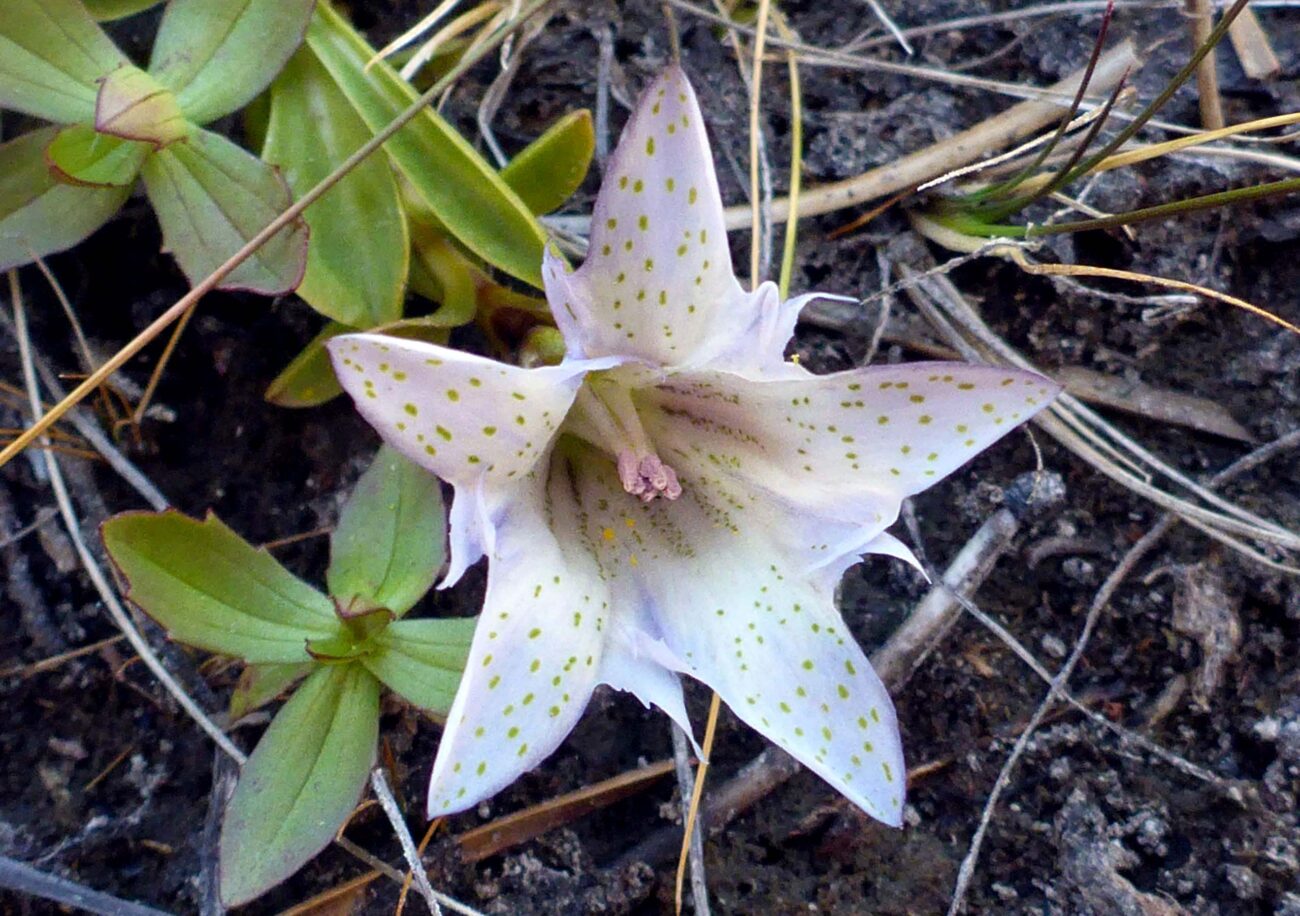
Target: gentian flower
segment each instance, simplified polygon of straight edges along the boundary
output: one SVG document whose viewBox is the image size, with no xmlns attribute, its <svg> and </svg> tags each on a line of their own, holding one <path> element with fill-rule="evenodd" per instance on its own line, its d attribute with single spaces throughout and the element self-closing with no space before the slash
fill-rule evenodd
<svg viewBox="0 0 1300 916">
<path fill-rule="evenodd" d="M 943 478 L 1051 401 L 1057 386 L 1036 374 L 948 362 L 882 366 L 816 376 L 782 357 L 806 295 L 783 303 L 771 282 L 747 293 L 733 275 L 716 176 L 700 110 L 682 70 L 674 65 L 646 90 L 622 136 L 595 205 L 588 258 L 576 272 L 551 253 L 543 264 L 546 293 L 568 350 L 559 366 L 524 369 L 436 345 L 366 334 L 340 336 L 330 346 L 339 377 L 362 413 L 390 443 L 453 486 L 448 586 L 485 553 L 489 558 L 487 593 L 470 655 L 434 764 L 427 808 L 432 816 L 465 809 L 500 790 L 549 755 L 575 725 L 597 684 L 610 684 L 662 709 L 690 733 L 679 676 L 687 674 L 714 689 L 740 718 L 785 749 L 879 821 L 900 824 L 905 774 L 895 710 L 833 603 L 833 589 L 845 569 L 869 553 L 916 561 L 888 532 L 904 499 Z"/>
</svg>

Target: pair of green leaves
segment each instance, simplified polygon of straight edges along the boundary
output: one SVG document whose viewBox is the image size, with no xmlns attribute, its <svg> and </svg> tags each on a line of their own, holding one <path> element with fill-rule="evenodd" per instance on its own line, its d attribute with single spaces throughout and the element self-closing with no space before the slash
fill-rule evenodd
<svg viewBox="0 0 1300 916">
<path fill-rule="evenodd" d="M 335 335 L 369 329 L 442 343 L 449 329 L 466 323 L 509 291 L 492 280 L 480 264 L 489 265 L 538 288 L 545 236 L 535 216 L 558 208 L 582 182 L 592 158 L 594 139 L 589 112 L 580 111 L 561 119 L 498 174 L 435 110 L 428 108 L 384 145 L 385 156 L 366 160 L 304 214 L 312 231 L 307 271 L 297 293 L 332 321 L 268 388 L 267 399 L 282 406 L 315 406 L 341 393 L 323 345 Z M 292 188 L 299 193 L 314 185 L 411 104 L 417 93 L 383 60 L 373 63 L 374 50 L 328 5 L 322 4 L 313 18 L 306 41 L 271 87 L 262 156 L 282 169 Z M 407 286 L 442 305 L 433 315 L 402 318 Z"/>
<path fill-rule="evenodd" d="M 388 447 L 382 448 L 343 508 L 332 537 L 327 596 L 294 576 L 265 551 L 249 545 L 212 515 L 199 522 L 176 512 L 120 514 L 103 527 L 104 543 L 129 586 L 129 598 L 166 628 L 172 638 L 198 648 L 244 659 L 248 664 L 232 702 L 232 716 L 244 715 L 302 679 L 292 698 L 281 708 L 245 766 L 226 813 L 220 846 L 222 899 L 230 906 L 248 901 L 288 877 L 330 841 L 359 798 L 376 755 L 380 684 L 439 716 L 449 710 L 472 639 L 474 619 L 400 619 L 431 587 L 444 559 L 445 518 L 438 481 Z"/>
<path fill-rule="evenodd" d="M 276 170 L 228 140 L 199 126 L 243 107 L 269 83 L 302 40 L 315 0 L 171 0 L 163 17 L 147 71 L 132 65 L 101 29 L 81 0 L 6 0 L 0 7 L 0 106 L 56 123 L 0 146 L 0 270 L 76 245 L 115 214 L 141 177 L 162 227 L 164 242 L 192 283 L 204 278 L 290 205 L 289 190 Z M 287 226 L 225 280 L 223 286 L 274 294 L 294 289 L 302 275 L 308 250 L 305 223 Z M 94 10 L 106 19 L 136 11 L 146 3 L 100 0 Z"/>
</svg>

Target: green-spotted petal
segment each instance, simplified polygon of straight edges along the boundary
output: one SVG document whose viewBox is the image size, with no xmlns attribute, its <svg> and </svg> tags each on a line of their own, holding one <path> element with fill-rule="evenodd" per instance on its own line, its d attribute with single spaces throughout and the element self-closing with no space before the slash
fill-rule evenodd
<svg viewBox="0 0 1300 916">
<path fill-rule="evenodd" d="M 701 112 L 683 70 L 673 65 L 645 91 L 614 152 L 595 206 L 587 261 L 572 275 L 558 259 L 549 256 L 543 271 L 549 301 L 572 355 L 626 355 L 662 365 L 696 364 L 724 348 L 751 324 L 756 298 L 743 292 L 733 274 L 718 186 Z"/>
<path fill-rule="evenodd" d="M 508 514 L 498 523 L 487 595 L 466 666 L 435 761 L 428 799 L 430 817 L 462 810 L 500 790 L 551 754 L 579 719 L 596 683 L 609 608 L 607 591 L 591 556 L 581 548 L 566 550 L 547 527 L 546 518 L 553 518 L 557 530 L 574 530 L 578 525 L 565 479 L 553 478 L 548 486 L 536 475 L 517 486 Z"/>
<path fill-rule="evenodd" d="M 528 370 L 432 344 L 372 334 L 338 336 L 327 344 L 339 379 L 363 415 L 391 445 L 420 465 L 456 487 L 451 514 L 451 565 L 442 587 L 453 584 L 466 567 L 481 557 L 489 536 L 486 504 L 495 503 L 493 492 L 526 476 L 546 450 L 568 411 L 586 370 L 600 367 L 593 363 L 570 363 L 557 367 Z"/>
<path fill-rule="evenodd" d="M 726 503 L 717 493 L 686 477 L 679 500 L 643 502 L 624 493 L 611 464 L 587 459 L 573 472 L 571 489 L 581 525 L 556 529 L 557 537 L 585 544 L 594 552 L 620 618 L 639 618 L 643 644 L 663 646 L 654 661 L 687 673 L 712 687 L 743 720 L 778 744 L 875 817 L 892 825 L 900 822 L 904 774 L 900 740 L 890 698 L 833 606 L 830 590 L 817 587 L 785 556 L 775 530 L 745 527 L 746 510 Z"/>
</svg>

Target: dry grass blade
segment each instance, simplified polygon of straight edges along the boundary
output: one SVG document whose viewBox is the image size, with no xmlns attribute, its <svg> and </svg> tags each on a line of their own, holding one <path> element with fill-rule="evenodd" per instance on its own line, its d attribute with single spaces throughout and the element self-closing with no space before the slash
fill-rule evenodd
<svg viewBox="0 0 1300 916">
<path fill-rule="evenodd" d="M 85 543 L 57 458 L 47 449 L 43 454 L 52 490 L 65 524 L 66 531 L 86 572 L 117 625 L 140 657 L 187 714 L 229 755 L 242 764 L 247 758 L 186 692 L 165 667 L 136 627 L 118 598 L 114 588 Z M 9 285 L 14 313 L 14 323 L 34 418 L 39 415 L 40 405 L 35 366 L 26 324 L 25 311 L 17 272 L 12 269 L 9 273 Z"/>
<path fill-rule="evenodd" d="M 1070 395 L 1061 394 L 1049 409 L 1035 418 L 1035 423 L 1096 469 L 1163 508 L 1189 520 L 1204 523 L 1212 532 L 1243 537 L 1292 551 L 1300 551 L 1300 534 L 1260 517 L 1219 496 L 1148 451 Z M 906 289 L 908 295 L 946 339 L 964 358 L 980 361 L 992 361 L 1035 371 L 1035 367 L 988 328 L 947 277 L 933 275 L 921 277 L 911 268 L 900 263 L 899 270 L 905 278 L 916 278 L 916 285 Z M 1153 476 L 1167 480 L 1188 491 L 1188 497 L 1178 496 L 1149 482 Z"/>
<path fill-rule="evenodd" d="M 941 142 L 902 157 L 888 164 L 851 178 L 805 189 L 798 203 L 798 216 L 818 215 L 861 204 L 906 190 L 970 164 L 993 151 L 1032 136 L 1059 119 L 1063 106 L 1054 99 L 1064 99 L 1066 105 L 1077 91 L 1084 75 L 1081 71 L 1049 87 L 1053 101 L 1037 99 L 1020 103 L 1007 110 Z M 1097 63 L 1091 84 L 1094 91 L 1104 93 L 1113 90 L 1125 73 L 1139 65 L 1133 43 L 1126 41 L 1101 56 Z M 749 209 L 732 207 L 727 209 L 726 224 L 730 230 L 748 225 Z M 790 215 L 789 198 L 777 198 L 772 202 L 771 217 L 774 222 L 786 221 Z"/>
<path fill-rule="evenodd" d="M 78 385 L 71 393 L 39 418 L 27 432 L 0 451 L 0 466 L 6 464 L 40 436 L 69 410 L 80 402 L 208 293 L 215 289 L 220 282 L 282 229 L 301 216 L 308 207 L 326 193 L 343 177 L 377 150 L 446 89 L 462 73 L 508 36 L 510 26 L 502 26 L 479 46 L 466 52 L 458 63 L 387 126 L 376 134 L 321 181 L 252 238 L 225 262 L 164 311 L 160 316 Z M 515 25 L 543 6 L 549 0 L 533 0 L 521 6 Z"/>
<path fill-rule="evenodd" d="M 71 660 L 91 654 L 118 643 L 125 639 L 124 635 L 120 634 L 26 665 L 16 665 L 0 670 L 0 679 L 11 677 L 27 678 L 37 674 L 56 669 Z"/>
<path fill-rule="evenodd" d="M 292 907 L 280 912 L 277 916 L 344 916 L 354 911 L 360 903 L 367 888 L 383 874 L 379 870 L 372 870 L 326 890 Z"/>
<path fill-rule="evenodd" d="M 674 765 L 672 760 L 665 760 L 627 772 L 497 819 L 458 836 L 456 841 L 466 862 L 475 863 L 530 840 L 643 790 L 651 783 L 671 773 Z"/>
</svg>

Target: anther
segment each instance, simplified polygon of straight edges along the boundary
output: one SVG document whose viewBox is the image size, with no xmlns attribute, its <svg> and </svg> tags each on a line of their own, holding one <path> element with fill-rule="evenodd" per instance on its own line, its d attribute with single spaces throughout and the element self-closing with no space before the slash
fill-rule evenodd
<svg viewBox="0 0 1300 916">
<path fill-rule="evenodd" d="M 669 466 L 665 464 L 655 455 L 638 456 L 631 451 L 626 450 L 619 453 L 617 460 L 617 469 L 620 481 L 627 493 L 638 497 L 645 502 L 649 502 L 660 496 L 670 500 L 675 500 L 681 495 L 682 490 L 675 471 Z"/>
</svg>

